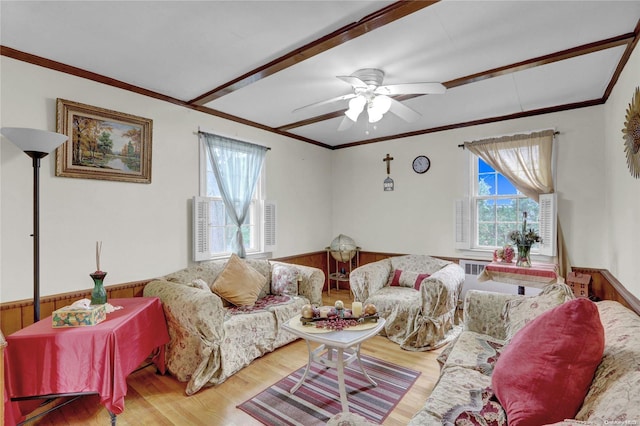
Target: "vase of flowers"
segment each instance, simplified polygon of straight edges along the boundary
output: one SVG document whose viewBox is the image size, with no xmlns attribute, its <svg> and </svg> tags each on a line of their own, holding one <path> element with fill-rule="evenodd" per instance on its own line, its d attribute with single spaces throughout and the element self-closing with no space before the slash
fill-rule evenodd
<svg viewBox="0 0 640 426">
<path fill-rule="evenodd" d="M 516 266 L 523 267 L 531 267 L 530 251 L 533 244 L 541 241 L 539 234 L 531 228 L 527 230 L 527 212 L 523 212 L 523 221 L 521 230 L 514 230 L 509 233 L 509 239 L 515 243 L 517 249 Z"/>
</svg>

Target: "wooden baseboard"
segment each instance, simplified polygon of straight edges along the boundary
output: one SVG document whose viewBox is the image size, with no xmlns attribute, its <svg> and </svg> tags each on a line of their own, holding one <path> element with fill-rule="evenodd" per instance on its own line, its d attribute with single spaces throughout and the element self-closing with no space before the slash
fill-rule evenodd
<svg viewBox="0 0 640 426">
<path fill-rule="evenodd" d="M 574 271 L 592 275 L 592 292 L 595 297 L 604 300 L 614 300 L 619 302 L 640 315 L 640 300 L 628 291 L 608 270 L 604 269 L 581 267 L 573 267 Z M 0 330 L 6 336 L 33 323 L 33 301 L 29 299 L 4 303 L 0 304 Z M 41 319 L 51 315 L 54 310 L 69 305 L 77 300 L 90 297 L 91 289 L 59 294 L 41 298 Z M 273 259 L 279 261 L 319 268 L 325 273 L 326 278 L 331 271 L 327 271 L 326 250 Z M 149 279 L 108 286 L 105 287 L 109 298 L 117 298 L 140 297 L 146 284 L 153 279 Z M 397 253 L 366 252 L 361 250 L 359 264 L 362 265 L 402 254 Z M 462 259 L 436 256 L 457 263 Z M 334 268 L 335 262 L 330 262 L 330 268 Z M 348 282 L 342 284 L 347 289 Z M 325 290 L 328 284 L 325 279 Z"/>
</svg>

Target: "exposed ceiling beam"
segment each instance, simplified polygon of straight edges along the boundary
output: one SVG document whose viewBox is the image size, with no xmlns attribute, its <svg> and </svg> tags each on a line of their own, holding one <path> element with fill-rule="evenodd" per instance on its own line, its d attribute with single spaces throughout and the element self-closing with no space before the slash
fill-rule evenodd
<svg viewBox="0 0 640 426">
<path fill-rule="evenodd" d="M 453 80 L 443 83 L 448 89 L 459 86 L 480 81 L 487 79 L 533 68 L 572 58 L 623 45 L 632 43 L 635 38 L 635 33 L 628 33 L 622 35 L 594 42 L 542 56 L 485 71 Z"/>
<path fill-rule="evenodd" d="M 426 134 L 449 130 L 503 121 L 557 112 L 604 104 L 604 100 L 601 98 L 586 101 L 548 107 L 533 110 L 525 111 L 499 116 L 492 117 L 442 126 L 409 132 L 347 143 L 331 148 L 334 150 L 373 143 L 416 136 Z"/>
<path fill-rule="evenodd" d="M 520 71 L 568 59 L 623 45 L 634 46 L 637 41 L 637 31 L 633 33 L 629 33 L 603 40 L 583 45 L 557 52 L 508 65 L 484 71 L 445 82 L 443 84 L 448 89 Z M 345 113 L 346 108 L 337 111 L 320 115 L 296 122 L 277 127 L 278 130 L 287 131 L 291 129 L 308 125 L 338 117 Z M 422 94 L 405 95 L 395 98 L 401 101 L 424 95 Z M 631 50 L 628 46 L 627 50 L 629 55 Z"/>
<path fill-rule="evenodd" d="M 187 102 L 197 105 L 204 105 L 214 100 L 238 90 L 244 87 L 333 48 L 399 19 L 438 2 L 439 0 L 429 1 L 414 0 L 410 1 L 399 1 L 369 15 L 356 22 L 347 25 L 319 39 L 305 45 L 243 75 Z"/>
</svg>

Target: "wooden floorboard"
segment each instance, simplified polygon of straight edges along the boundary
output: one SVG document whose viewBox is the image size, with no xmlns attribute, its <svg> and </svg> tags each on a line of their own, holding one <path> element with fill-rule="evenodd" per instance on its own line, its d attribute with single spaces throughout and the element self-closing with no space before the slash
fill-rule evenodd
<svg viewBox="0 0 640 426">
<path fill-rule="evenodd" d="M 117 417 L 117 426 L 137 425 L 204 425 L 249 426 L 262 424 L 235 407 L 302 366 L 306 365 L 307 349 L 304 341 L 298 340 L 258 359 L 218 386 L 204 389 L 192 396 L 185 396 L 185 385 L 169 375 L 156 375 L 154 367 L 147 367 L 128 376 L 128 391 L 125 401 L 125 411 Z M 438 377 L 439 368 L 436 359 L 440 351 L 422 352 L 403 351 L 399 346 L 378 335 L 362 344 L 362 353 L 417 370 L 422 373 L 414 385 L 385 421 L 383 425 L 406 425 L 410 419 L 424 404 Z M 109 414 L 100 403 L 97 395 L 89 395 L 28 424 L 39 425 L 88 425 L 105 426 L 110 424 Z M 330 298 L 324 293 L 324 304 L 332 304 L 338 298 L 344 300 L 346 305 L 350 306 L 351 299 L 347 290 L 333 291 Z"/>
</svg>

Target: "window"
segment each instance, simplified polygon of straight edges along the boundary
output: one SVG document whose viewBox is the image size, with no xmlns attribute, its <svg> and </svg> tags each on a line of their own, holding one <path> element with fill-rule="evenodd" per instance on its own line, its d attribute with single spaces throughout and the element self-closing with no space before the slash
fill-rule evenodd
<svg viewBox="0 0 640 426">
<path fill-rule="evenodd" d="M 522 212 L 527 212 L 527 228 L 531 228 L 540 234 L 539 219 L 539 206 L 537 202 L 520 193 L 510 181 L 478 157 L 472 154 L 473 188 L 471 198 L 472 215 L 473 219 L 471 223 L 473 238 L 471 242 L 472 248 L 491 249 L 503 246 L 511 242 L 508 237 L 509 232 L 522 227 Z M 538 244 L 534 244 L 532 251 L 536 252 Z"/>
<path fill-rule="evenodd" d="M 557 223 L 556 212 L 556 193 L 540 194 L 538 202 L 520 193 L 510 181 L 477 156 L 468 152 L 470 184 L 468 186 L 468 197 L 454 200 L 454 220 L 455 248 L 463 250 L 492 250 L 512 242 L 507 238 L 510 231 L 519 229 L 522 225 L 522 212 L 527 211 L 527 228 L 534 228 L 543 240 L 533 246 L 532 253 L 548 256 L 556 256 Z"/>
<path fill-rule="evenodd" d="M 201 197 L 194 197 L 194 260 L 199 261 L 228 256 L 232 253 L 235 234 L 237 228 L 229 216 L 220 192 L 213 169 L 206 150 L 201 142 L 200 155 L 200 163 Z M 241 228 L 245 250 L 247 255 L 258 253 L 272 248 L 263 243 L 265 230 L 272 232 L 273 224 L 266 226 L 263 221 L 263 210 L 273 211 L 275 205 L 265 205 L 264 199 L 265 177 L 265 171 L 263 166 L 251 200 L 249 210 Z M 237 160 L 242 161 L 242 156 L 247 153 L 237 151 Z"/>
</svg>

